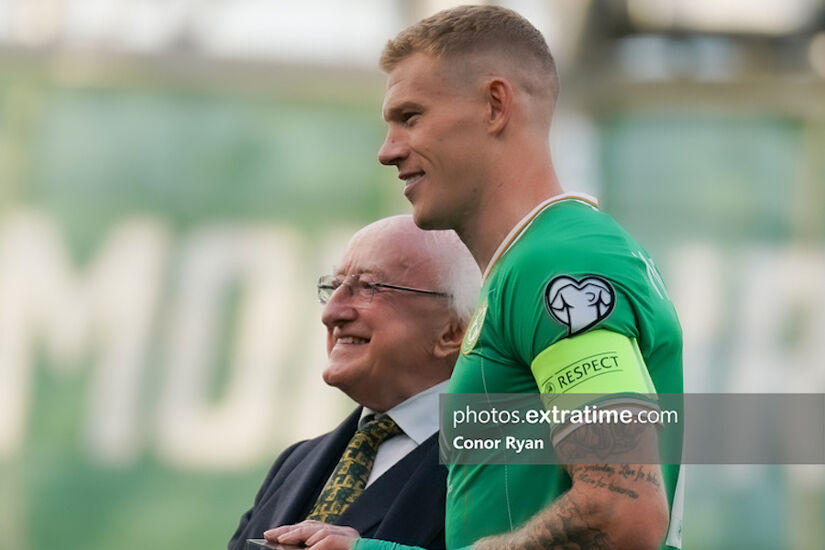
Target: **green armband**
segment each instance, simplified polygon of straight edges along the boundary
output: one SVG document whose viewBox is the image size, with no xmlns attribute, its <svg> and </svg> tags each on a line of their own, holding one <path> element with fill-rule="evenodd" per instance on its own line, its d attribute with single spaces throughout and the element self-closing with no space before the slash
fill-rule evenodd
<svg viewBox="0 0 825 550">
<path fill-rule="evenodd" d="M 656 392 L 637 344 L 636 340 L 615 332 L 601 329 L 561 340 L 542 351 L 532 362 L 531 369 L 541 393 L 568 394 L 611 394 L 620 393 L 655 394 Z"/>
</svg>

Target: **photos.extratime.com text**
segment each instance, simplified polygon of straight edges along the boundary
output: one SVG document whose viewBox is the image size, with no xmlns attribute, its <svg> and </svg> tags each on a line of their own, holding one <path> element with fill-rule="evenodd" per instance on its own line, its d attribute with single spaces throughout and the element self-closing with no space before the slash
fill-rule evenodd
<svg viewBox="0 0 825 550">
<path fill-rule="evenodd" d="M 539 424 L 543 423 L 553 426 L 565 424 L 628 424 L 632 423 L 651 424 L 675 424 L 679 422 L 679 411 L 641 408 L 623 408 L 619 407 L 601 408 L 597 405 L 586 405 L 581 408 L 570 410 L 553 405 L 546 409 L 513 410 L 492 408 L 477 410 L 468 405 L 462 409 L 452 411 L 452 429 L 465 425 L 518 424 Z"/>
</svg>

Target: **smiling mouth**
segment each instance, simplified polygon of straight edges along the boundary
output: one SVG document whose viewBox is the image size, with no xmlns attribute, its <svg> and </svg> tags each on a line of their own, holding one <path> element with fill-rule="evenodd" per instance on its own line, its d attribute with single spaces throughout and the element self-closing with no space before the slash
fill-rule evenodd
<svg viewBox="0 0 825 550">
<path fill-rule="evenodd" d="M 422 171 L 423 172 L 418 172 L 406 175 L 400 177 L 408 186 L 413 184 L 420 180 L 426 174 Z"/>
<path fill-rule="evenodd" d="M 410 195 L 414 186 L 425 176 L 425 172 L 415 172 L 417 173 L 406 174 L 408 175 L 398 176 L 405 182 L 404 195 L 408 198 L 410 198 Z"/>
<path fill-rule="evenodd" d="M 360 338 L 356 337 L 349 336 L 347 337 L 340 337 L 335 341 L 336 345 L 340 344 L 353 345 L 361 345 L 369 343 L 369 339 Z"/>
</svg>

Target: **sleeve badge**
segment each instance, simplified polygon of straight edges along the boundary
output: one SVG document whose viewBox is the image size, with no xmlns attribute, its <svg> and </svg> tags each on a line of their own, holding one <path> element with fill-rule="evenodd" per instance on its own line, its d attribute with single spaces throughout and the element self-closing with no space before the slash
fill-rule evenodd
<svg viewBox="0 0 825 550">
<path fill-rule="evenodd" d="M 608 317 L 614 307 L 615 299 L 615 293 L 609 282 L 601 277 L 590 275 L 579 280 L 567 275 L 563 275 L 554 278 L 547 284 L 544 294 L 545 307 L 554 319 L 568 328 L 568 337 L 589 329 Z"/>
</svg>

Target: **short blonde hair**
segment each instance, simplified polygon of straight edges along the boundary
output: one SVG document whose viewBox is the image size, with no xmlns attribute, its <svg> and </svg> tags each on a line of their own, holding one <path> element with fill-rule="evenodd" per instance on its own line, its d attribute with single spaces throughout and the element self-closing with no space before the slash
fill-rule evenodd
<svg viewBox="0 0 825 550">
<path fill-rule="evenodd" d="M 544 37 L 532 24 L 519 14 L 507 8 L 486 6 L 462 6 L 441 11 L 403 30 L 384 47 L 379 63 L 382 70 L 389 73 L 402 61 L 414 53 L 421 52 L 443 59 L 473 54 L 484 54 L 492 52 L 508 55 L 515 63 L 531 60 L 543 74 L 548 83 L 554 102 L 558 94 L 559 85 L 555 62 Z"/>
</svg>

